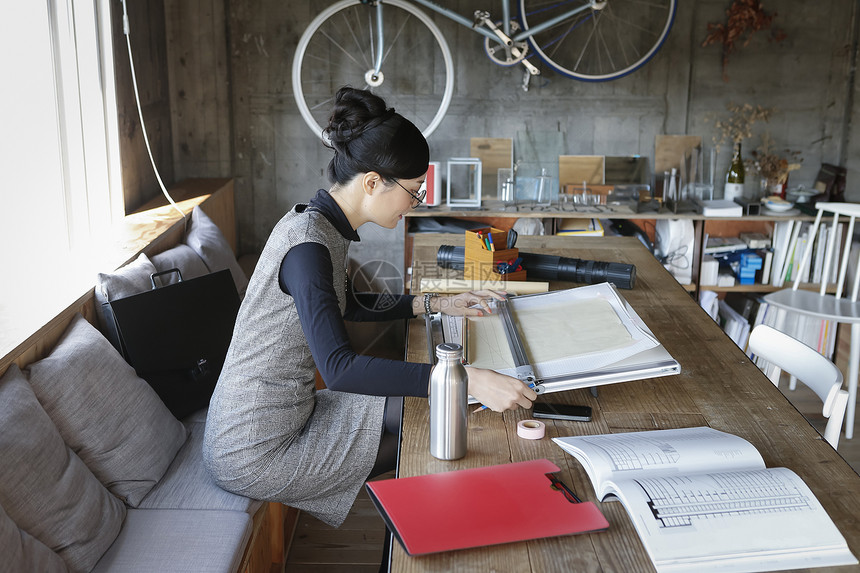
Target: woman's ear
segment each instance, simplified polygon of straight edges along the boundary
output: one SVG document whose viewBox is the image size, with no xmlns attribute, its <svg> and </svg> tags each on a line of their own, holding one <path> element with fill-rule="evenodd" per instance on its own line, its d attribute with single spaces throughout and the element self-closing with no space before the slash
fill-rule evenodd
<svg viewBox="0 0 860 573">
<path fill-rule="evenodd" d="M 365 194 L 371 195 L 380 190 L 383 184 L 381 176 L 376 172 L 372 171 L 365 173 L 362 177 L 362 187 Z"/>
</svg>

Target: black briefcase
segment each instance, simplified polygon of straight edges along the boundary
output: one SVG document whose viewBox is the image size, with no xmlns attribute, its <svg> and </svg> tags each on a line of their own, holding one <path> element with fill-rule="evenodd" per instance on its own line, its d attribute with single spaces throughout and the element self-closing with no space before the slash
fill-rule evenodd
<svg viewBox="0 0 860 573">
<path fill-rule="evenodd" d="M 207 406 L 221 371 L 230 342 L 240 302 L 236 288 L 229 269 L 187 280 L 156 288 L 155 278 L 159 275 L 179 270 L 173 269 L 152 275 L 153 290 L 108 302 L 105 315 L 112 327 L 108 329 L 108 336 L 139 376 L 149 383 L 176 417 L 180 418 Z"/>
</svg>

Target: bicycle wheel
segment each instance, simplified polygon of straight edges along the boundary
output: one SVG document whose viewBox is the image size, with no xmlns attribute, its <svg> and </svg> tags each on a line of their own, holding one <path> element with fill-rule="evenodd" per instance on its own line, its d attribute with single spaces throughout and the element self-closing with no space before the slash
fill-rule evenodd
<svg viewBox="0 0 860 573">
<path fill-rule="evenodd" d="M 555 71 L 568 77 L 586 81 L 604 81 L 616 79 L 632 73 L 651 59 L 661 47 L 670 31 L 676 11 L 676 0 L 606 0 L 590 2 L 586 0 L 520 0 L 520 18 L 525 30 L 532 29 L 580 6 L 590 4 L 589 8 L 530 36 L 529 42 L 542 60 Z"/>
<path fill-rule="evenodd" d="M 310 24 L 299 40 L 292 68 L 292 81 L 295 100 L 306 123 L 317 136 L 322 137 L 323 126 L 327 124 L 337 90 L 346 85 L 369 90 L 382 98 L 399 113 L 413 122 L 427 138 L 437 127 L 446 113 L 453 91 L 453 60 L 447 44 L 439 29 L 426 14 L 404 0 L 385 0 L 383 5 L 382 50 L 380 54 L 377 21 L 377 7 L 354 0 L 342 0 L 323 11 Z M 379 74 L 375 73 L 374 65 L 380 55 L 382 64 Z"/>
</svg>

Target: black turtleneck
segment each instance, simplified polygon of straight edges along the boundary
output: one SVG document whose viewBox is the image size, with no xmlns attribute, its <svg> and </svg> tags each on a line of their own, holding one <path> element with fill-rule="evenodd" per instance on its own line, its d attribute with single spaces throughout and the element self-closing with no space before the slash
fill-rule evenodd
<svg viewBox="0 0 860 573">
<path fill-rule="evenodd" d="M 327 387 L 332 390 L 384 396 L 399 396 L 403 395 L 427 397 L 430 365 L 405 362 L 360 355 L 352 349 L 343 321 L 381 321 L 413 317 L 412 308 L 413 296 L 387 293 L 354 293 L 351 285 L 347 285 L 347 308 L 341 317 L 333 282 L 332 261 L 328 249 L 319 243 L 309 242 L 293 246 L 281 262 L 279 281 L 281 290 L 293 298 L 316 365 Z M 305 208 L 319 211 L 347 240 L 360 241 L 359 237 L 338 205 L 327 191 L 320 190 Z"/>
</svg>

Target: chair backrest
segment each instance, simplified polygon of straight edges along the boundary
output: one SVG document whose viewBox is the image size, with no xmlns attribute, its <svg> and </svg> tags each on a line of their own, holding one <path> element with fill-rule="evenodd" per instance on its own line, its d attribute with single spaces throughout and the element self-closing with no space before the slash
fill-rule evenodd
<svg viewBox="0 0 860 573">
<path fill-rule="evenodd" d="M 819 293 L 824 296 L 829 285 L 836 283 L 836 298 L 843 298 L 855 222 L 860 213 L 860 204 L 850 203 L 834 203 L 818 202 L 816 218 L 809 232 L 807 244 L 792 287 L 796 291 L 809 275 L 810 266 L 817 262 L 821 263 L 824 271 L 830 271 L 838 260 L 837 276 L 823 272 Z M 860 264 L 852 280 L 853 288 L 849 299 L 857 302 L 860 283 Z M 847 232 L 840 232 L 840 217 L 848 219 Z M 800 228 L 799 224 L 795 226 L 792 242 L 796 239 Z M 815 262 L 811 259 L 816 252 Z M 842 236 L 846 237 L 844 245 Z M 826 214 L 829 220 L 823 219 Z M 839 257 L 835 262 L 834 257 Z"/>
<path fill-rule="evenodd" d="M 753 354 L 767 361 L 776 368 L 769 373 L 769 377 L 777 386 L 781 370 L 793 375 L 816 393 L 823 403 L 822 413 L 828 420 L 823 437 L 836 449 L 838 444 L 843 420 L 848 400 L 848 391 L 842 390 L 843 374 L 832 362 L 812 348 L 789 336 L 766 325 L 759 325 L 753 329 L 749 339 L 749 348 Z"/>
</svg>

